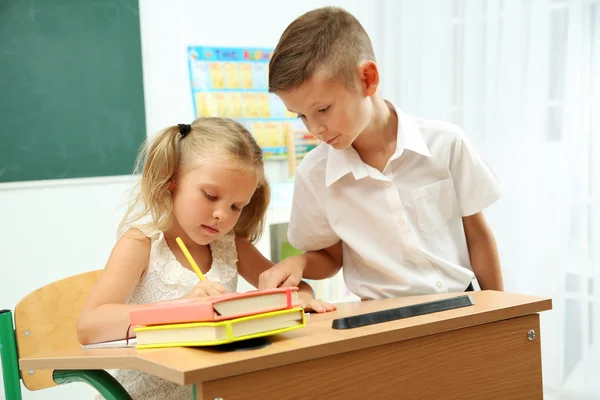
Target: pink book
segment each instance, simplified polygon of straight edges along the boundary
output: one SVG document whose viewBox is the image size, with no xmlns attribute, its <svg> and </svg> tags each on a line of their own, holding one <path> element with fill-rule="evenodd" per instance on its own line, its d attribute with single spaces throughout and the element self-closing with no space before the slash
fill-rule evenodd
<svg viewBox="0 0 600 400">
<path fill-rule="evenodd" d="M 196 322 L 213 322 L 279 310 L 292 308 L 301 306 L 298 296 L 298 287 L 293 287 L 257 290 L 240 293 L 229 293 L 202 299 L 191 298 L 187 299 L 180 299 L 162 303 L 143 305 L 129 312 L 130 325 L 157 325 Z"/>
</svg>

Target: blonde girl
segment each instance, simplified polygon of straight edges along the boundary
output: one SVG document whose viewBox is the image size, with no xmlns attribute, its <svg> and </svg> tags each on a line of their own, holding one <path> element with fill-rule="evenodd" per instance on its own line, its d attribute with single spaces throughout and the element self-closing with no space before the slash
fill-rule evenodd
<svg viewBox="0 0 600 400">
<path fill-rule="evenodd" d="M 123 339 L 129 326 L 128 313 L 137 304 L 155 303 L 186 297 L 201 297 L 236 291 L 238 274 L 258 288 L 259 274 L 273 266 L 253 245 L 260 237 L 270 196 L 269 185 L 265 179 L 262 152 L 250 133 L 240 123 L 224 118 L 199 118 L 190 125 L 181 124 L 167 128 L 147 143 L 139 157 L 137 170 L 141 170 L 141 178 L 135 194 L 119 227 L 120 237 L 111 253 L 104 271 L 89 297 L 81 313 L 78 328 L 78 340 L 84 344 Z M 140 372 L 119 370 L 114 372 L 116 378 L 135 399 L 192 399 L 190 387 L 180 386 Z M 315 299 L 311 287 L 302 281 L 298 288 L 306 308 L 319 312 L 334 310 L 334 306 Z M 207 279 L 201 282 L 174 240 L 180 236 Z"/>
</svg>

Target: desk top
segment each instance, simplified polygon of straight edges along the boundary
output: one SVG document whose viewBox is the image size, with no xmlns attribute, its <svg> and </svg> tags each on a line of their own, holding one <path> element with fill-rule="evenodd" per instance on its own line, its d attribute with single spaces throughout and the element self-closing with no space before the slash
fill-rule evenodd
<svg viewBox="0 0 600 400">
<path fill-rule="evenodd" d="M 455 294 L 430 295 L 347 303 L 340 304 L 335 312 L 307 315 L 307 327 L 270 337 L 271 344 L 261 349 L 229 352 L 207 348 L 173 348 L 138 350 L 133 348 L 84 350 L 77 343 L 62 349 L 48 349 L 35 356 L 20 359 L 21 370 L 40 369 L 136 369 L 181 384 L 198 383 L 332 355 L 439 333 L 531 314 L 552 309 L 552 299 L 495 291 L 468 292 L 476 305 L 347 330 L 335 330 L 331 328 L 332 320 L 336 318 L 360 314 L 463 295 Z"/>
</svg>

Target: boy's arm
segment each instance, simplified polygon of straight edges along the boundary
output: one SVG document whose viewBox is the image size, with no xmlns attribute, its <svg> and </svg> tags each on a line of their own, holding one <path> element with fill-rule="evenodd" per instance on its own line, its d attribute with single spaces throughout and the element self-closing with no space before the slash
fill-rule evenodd
<svg viewBox="0 0 600 400">
<path fill-rule="evenodd" d="M 304 256 L 304 262 L 303 277 L 310 279 L 326 279 L 332 277 L 337 274 L 342 267 L 343 263 L 343 258 L 342 241 L 339 241 L 335 244 L 327 248 L 317 251 L 306 252 L 300 256 Z"/>
<path fill-rule="evenodd" d="M 486 221 L 482 211 L 470 216 L 463 217 L 463 222 L 469 254 L 472 267 L 482 290 L 496 290 L 503 291 L 504 289 L 502 274 L 497 247 L 494 236 Z"/>
<path fill-rule="evenodd" d="M 303 277 L 310 279 L 324 279 L 332 277 L 341 269 L 343 261 L 342 250 L 342 242 L 338 241 L 335 245 L 316 251 L 309 251 L 299 255 L 287 258 L 261 274 L 259 280 L 259 288 L 263 289 L 284 286 L 297 286 Z"/>
<path fill-rule="evenodd" d="M 248 282 L 257 288 L 262 289 L 259 283 L 260 277 L 273 266 L 273 263 L 262 255 L 254 245 L 244 238 L 236 237 L 236 248 L 238 255 L 238 273 Z M 337 307 L 321 300 L 315 299 L 312 287 L 307 282 L 300 281 L 296 284 L 287 286 L 298 286 L 298 294 L 303 306 L 307 310 L 318 312 L 334 311 Z"/>
</svg>

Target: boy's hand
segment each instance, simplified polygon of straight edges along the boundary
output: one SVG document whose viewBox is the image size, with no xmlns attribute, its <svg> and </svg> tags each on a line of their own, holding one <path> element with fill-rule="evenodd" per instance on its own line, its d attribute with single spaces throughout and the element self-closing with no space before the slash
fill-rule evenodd
<svg viewBox="0 0 600 400">
<path fill-rule="evenodd" d="M 304 310 L 308 312 L 312 311 L 314 312 L 321 313 L 333 311 L 337 309 L 336 305 L 328 303 L 322 300 L 310 299 L 303 305 Z"/>
<path fill-rule="evenodd" d="M 221 284 L 206 279 L 202 281 L 195 287 L 185 295 L 184 294 L 183 298 L 196 297 L 206 297 L 216 295 L 223 294 L 227 292 L 225 288 Z"/>
<path fill-rule="evenodd" d="M 305 265 L 302 256 L 293 256 L 281 261 L 259 275 L 259 289 L 268 289 L 280 287 L 293 287 L 298 285 L 302 279 Z"/>
</svg>

